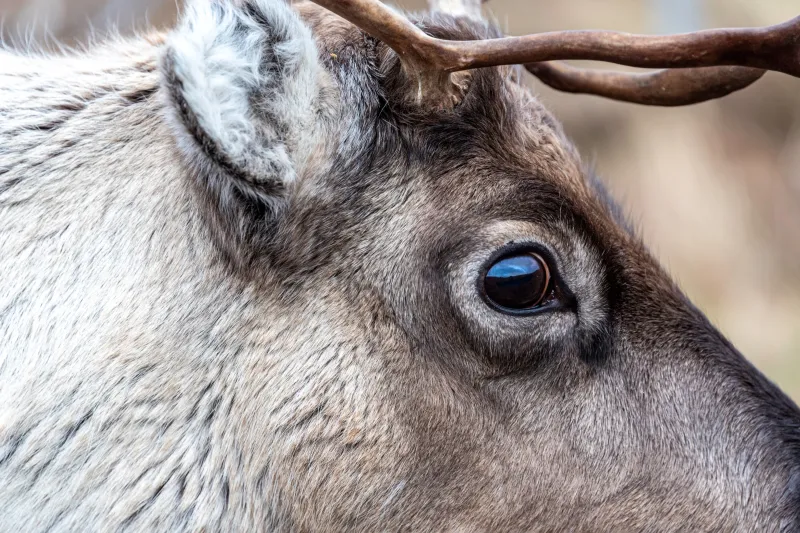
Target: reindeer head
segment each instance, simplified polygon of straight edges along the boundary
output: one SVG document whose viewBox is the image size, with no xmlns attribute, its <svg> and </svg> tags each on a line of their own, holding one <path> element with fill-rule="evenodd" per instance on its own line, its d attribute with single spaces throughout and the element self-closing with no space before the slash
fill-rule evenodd
<svg viewBox="0 0 800 533">
<path fill-rule="evenodd" d="M 276 0 L 194 2 L 178 28 L 155 49 L 160 58 L 160 100 L 145 94 L 125 135 L 131 154 L 167 119 L 170 135 L 159 138 L 157 165 L 144 149 L 128 166 L 136 180 L 171 179 L 151 205 L 170 206 L 160 255 L 152 250 L 162 228 L 153 222 L 149 244 L 131 251 L 156 265 L 162 294 L 140 294 L 189 311 L 164 321 L 142 351 L 116 347 L 136 378 L 107 380 L 163 424 L 157 451 L 144 446 L 145 433 L 133 423 L 121 426 L 114 441 L 101 431 L 80 464 L 102 449 L 107 458 L 134 448 L 142 459 L 103 478 L 88 473 L 67 497 L 77 499 L 99 486 L 125 495 L 153 475 L 159 477 L 145 502 L 127 515 L 100 503 L 88 510 L 135 527 L 301 530 L 461 531 L 792 530 L 800 525 L 800 413 L 795 405 L 745 360 L 685 297 L 647 251 L 554 120 L 520 81 L 520 63 L 553 84 L 625 98 L 684 104 L 729 92 L 757 80 L 769 54 L 680 54 L 682 44 L 730 45 L 730 32 L 650 41 L 598 33 L 505 39 L 470 8 L 463 17 L 437 12 L 410 19 L 369 0 L 320 0 L 315 4 L 288 5 Z M 647 66 L 709 67 L 660 73 L 645 79 L 582 73 L 539 61 L 581 56 Z M 108 321 L 133 320 L 134 313 L 107 311 Z M 29 474 L 8 460 L 17 478 Z"/>
</svg>

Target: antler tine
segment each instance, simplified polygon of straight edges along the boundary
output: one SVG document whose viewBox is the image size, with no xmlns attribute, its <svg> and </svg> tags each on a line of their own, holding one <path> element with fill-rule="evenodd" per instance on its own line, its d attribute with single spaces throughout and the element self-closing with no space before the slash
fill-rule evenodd
<svg viewBox="0 0 800 533">
<path fill-rule="evenodd" d="M 353 23 L 397 52 L 406 71 L 418 84 L 418 100 L 440 101 L 446 97 L 457 97 L 458 89 L 449 77 L 450 73 L 476 68 L 510 64 L 523 64 L 544 81 L 564 90 L 593 93 L 639 103 L 662 102 L 656 105 L 681 105 L 720 96 L 744 87 L 757 79 L 756 70 L 773 70 L 800 77 L 800 17 L 770 27 L 708 30 L 678 35 L 653 36 L 604 31 L 565 31 L 474 41 L 450 41 L 429 36 L 377 0 L 311 0 Z M 597 60 L 635 67 L 685 69 L 674 73 L 663 72 L 640 75 L 583 72 L 563 65 L 532 65 L 536 63 L 569 59 Z M 444 9 L 446 3 L 474 9 L 475 0 L 431 0 L 434 5 Z M 699 69 L 694 67 L 738 67 L 751 67 L 747 70 L 731 68 Z M 636 97 L 636 88 L 651 96 Z"/>
<path fill-rule="evenodd" d="M 706 67 L 686 69 L 667 69 L 644 73 L 628 73 L 576 68 L 561 62 L 528 63 L 524 67 L 542 82 L 559 91 L 574 93 L 591 94 L 625 102 L 656 106 L 678 106 L 694 104 L 724 96 L 747 87 L 763 76 L 764 70 L 745 67 Z"/>
</svg>

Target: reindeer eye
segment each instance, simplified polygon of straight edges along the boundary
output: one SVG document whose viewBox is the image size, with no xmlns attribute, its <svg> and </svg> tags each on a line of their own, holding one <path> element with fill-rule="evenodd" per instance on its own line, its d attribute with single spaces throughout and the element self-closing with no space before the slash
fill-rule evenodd
<svg viewBox="0 0 800 533">
<path fill-rule="evenodd" d="M 484 292 L 489 301 L 502 310 L 529 310 L 534 308 L 543 301 L 548 292 L 550 281 L 550 274 L 548 266 L 540 256 L 531 252 L 526 252 L 499 258 L 486 272 L 483 282 Z"/>
</svg>

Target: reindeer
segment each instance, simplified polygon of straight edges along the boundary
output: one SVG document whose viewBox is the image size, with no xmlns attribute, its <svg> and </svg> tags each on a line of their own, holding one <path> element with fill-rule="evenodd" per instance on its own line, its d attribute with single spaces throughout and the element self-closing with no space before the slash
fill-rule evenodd
<svg viewBox="0 0 800 533">
<path fill-rule="evenodd" d="M 552 117 L 521 82 L 521 65 L 559 88 L 663 105 L 697 102 L 745 87 L 770 68 L 798 76 L 800 19 L 768 29 L 717 30 L 667 38 L 584 32 L 506 38 L 480 17 L 478 2 L 440 2 L 440 10 L 409 18 L 373 0 L 323 0 L 291 6 L 280 0 L 192 1 L 174 32 L 111 41 L 62 57 L 2 52 L 0 61 L 0 527 L 2 531 L 792 531 L 800 529 L 800 413 L 792 401 L 748 363 L 685 297 L 644 247 Z M 670 69 L 641 76 L 578 71 L 550 61 L 575 57 Z"/>
</svg>

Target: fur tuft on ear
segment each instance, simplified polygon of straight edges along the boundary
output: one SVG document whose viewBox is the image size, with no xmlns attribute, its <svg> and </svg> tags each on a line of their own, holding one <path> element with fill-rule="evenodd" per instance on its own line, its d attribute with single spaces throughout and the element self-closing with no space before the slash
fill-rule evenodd
<svg viewBox="0 0 800 533">
<path fill-rule="evenodd" d="M 318 60 L 318 53 L 310 31 L 291 7 L 283 0 L 191 0 L 178 26 L 169 37 L 162 61 L 163 79 L 170 99 L 180 147 L 199 172 L 221 215 L 230 225 L 252 229 L 253 224 L 275 216 L 287 192 L 308 161 L 320 137 L 319 113 L 321 88 L 326 75 Z M 262 219 L 249 222 L 240 218 L 245 215 Z"/>
</svg>

